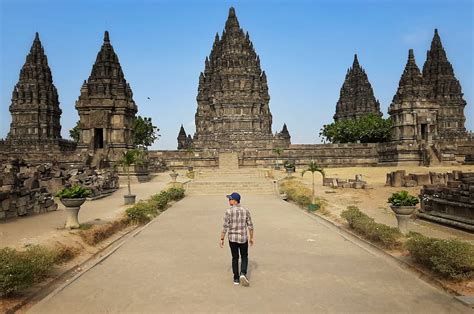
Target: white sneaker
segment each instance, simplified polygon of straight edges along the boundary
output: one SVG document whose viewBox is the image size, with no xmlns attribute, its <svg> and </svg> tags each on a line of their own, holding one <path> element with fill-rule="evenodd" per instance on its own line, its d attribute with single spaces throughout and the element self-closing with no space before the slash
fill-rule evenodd
<svg viewBox="0 0 474 314">
<path fill-rule="evenodd" d="M 243 286 L 248 287 L 249 285 L 249 281 L 245 275 L 243 274 L 241 274 L 240 277 L 240 284 Z"/>
</svg>

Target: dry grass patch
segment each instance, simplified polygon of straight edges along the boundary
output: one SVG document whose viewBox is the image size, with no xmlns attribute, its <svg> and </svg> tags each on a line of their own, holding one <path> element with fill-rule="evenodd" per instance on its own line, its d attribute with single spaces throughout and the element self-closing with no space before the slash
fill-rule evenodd
<svg viewBox="0 0 474 314">
<path fill-rule="evenodd" d="M 73 259 L 80 253 L 81 249 L 77 247 L 63 244 L 59 243 L 55 246 L 54 251 L 56 255 L 55 262 L 57 264 L 65 263 Z"/>
<path fill-rule="evenodd" d="M 96 225 L 86 230 L 80 230 L 79 234 L 84 242 L 88 244 L 93 246 L 99 243 L 113 235 L 115 233 L 123 229 L 129 225 L 127 219 L 120 219 L 106 224 L 100 225 Z"/>
</svg>

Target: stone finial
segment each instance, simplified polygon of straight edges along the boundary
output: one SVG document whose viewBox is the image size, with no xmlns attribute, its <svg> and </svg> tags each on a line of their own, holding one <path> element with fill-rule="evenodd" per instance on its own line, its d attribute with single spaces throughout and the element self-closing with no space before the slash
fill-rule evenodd
<svg viewBox="0 0 474 314">
<path fill-rule="evenodd" d="M 104 42 L 108 42 L 106 43 L 110 42 L 109 36 L 109 32 L 107 31 L 105 31 L 104 34 Z"/>
<path fill-rule="evenodd" d="M 360 68 L 360 64 L 359 63 L 357 54 L 354 54 L 354 58 L 352 67 L 355 69 L 356 68 Z"/>
<path fill-rule="evenodd" d="M 39 34 L 37 31 L 35 34 L 35 39 L 33 40 L 37 41 L 41 40 L 39 38 Z"/>
<path fill-rule="evenodd" d="M 229 10 L 228 18 L 235 18 L 236 16 L 234 7 L 230 7 Z"/>
</svg>

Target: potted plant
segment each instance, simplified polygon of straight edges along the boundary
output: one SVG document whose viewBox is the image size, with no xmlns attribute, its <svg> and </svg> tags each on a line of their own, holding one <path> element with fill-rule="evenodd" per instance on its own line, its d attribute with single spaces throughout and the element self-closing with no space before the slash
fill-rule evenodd
<svg viewBox="0 0 474 314">
<path fill-rule="evenodd" d="M 175 183 L 178 176 L 178 174 L 175 170 L 171 170 L 173 171 L 169 174 L 172 179 L 172 182 Z"/>
<path fill-rule="evenodd" d="M 128 194 L 124 195 L 124 204 L 129 205 L 134 204 L 136 199 L 136 195 L 132 194 L 131 193 L 130 167 L 133 165 L 137 165 L 140 166 L 144 164 L 143 152 L 139 150 L 133 149 L 135 150 L 130 150 L 123 152 L 122 158 L 118 161 L 118 165 L 122 166 L 125 171 L 127 175 L 127 180 Z"/>
<path fill-rule="evenodd" d="M 295 172 L 295 163 L 292 161 L 287 160 L 284 164 L 284 168 L 286 169 L 287 174 L 290 174 Z"/>
<path fill-rule="evenodd" d="M 395 213 L 397 218 L 398 227 L 401 232 L 405 234 L 408 232 L 408 220 L 411 215 L 415 212 L 416 206 L 419 202 L 418 198 L 409 194 L 408 191 L 403 190 L 398 192 L 394 193 L 388 198 L 388 202 L 391 208 Z"/>
<path fill-rule="evenodd" d="M 56 195 L 60 200 L 62 204 L 66 207 L 67 214 L 67 218 L 66 222 L 65 227 L 71 229 L 75 228 L 79 228 L 78 215 L 81 205 L 86 201 L 86 197 L 90 195 L 90 190 L 79 185 L 73 185 L 75 186 L 64 188 L 59 191 Z"/>
<path fill-rule="evenodd" d="M 273 151 L 277 156 L 275 163 L 274 169 L 276 170 L 280 170 L 279 159 L 280 155 L 282 154 L 283 150 L 282 148 L 274 148 Z"/>
</svg>

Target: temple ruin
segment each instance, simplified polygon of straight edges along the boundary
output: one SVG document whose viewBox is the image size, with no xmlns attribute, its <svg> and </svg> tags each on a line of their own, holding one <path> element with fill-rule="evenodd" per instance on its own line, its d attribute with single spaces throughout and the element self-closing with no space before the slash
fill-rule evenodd
<svg viewBox="0 0 474 314">
<path fill-rule="evenodd" d="M 333 119 L 336 121 L 344 119 L 356 119 L 369 114 L 373 114 L 381 117 L 380 105 L 379 101 L 375 98 L 373 90 L 365 70 L 360 66 L 357 55 L 355 53 L 352 67 L 348 69 L 343 86 L 341 87 L 339 100 L 336 105 L 336 112 Z"/>
</svg>

